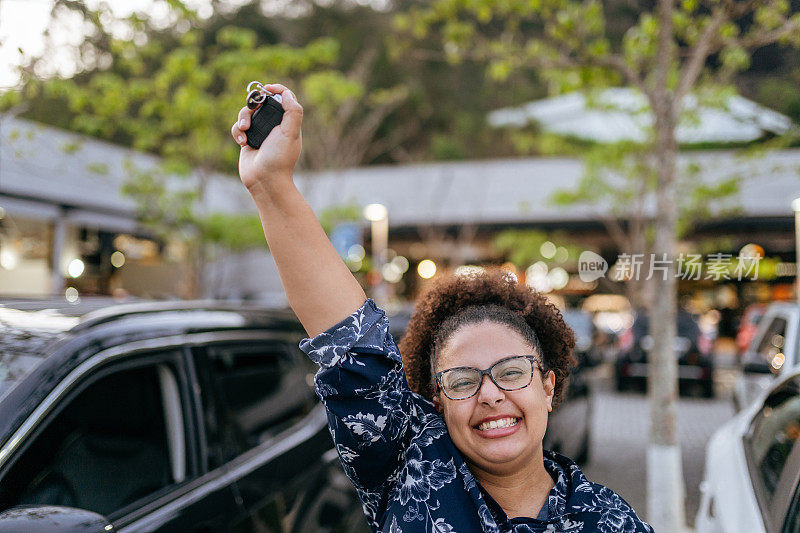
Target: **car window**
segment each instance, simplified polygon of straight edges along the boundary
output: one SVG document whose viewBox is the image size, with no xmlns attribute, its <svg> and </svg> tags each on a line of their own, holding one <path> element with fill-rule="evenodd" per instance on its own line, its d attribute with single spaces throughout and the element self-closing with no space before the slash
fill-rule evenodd
<svg viewBox="0 0 800 533">
<path fill-rule="evenodd" d="M 760 340 L 756 350 L 757 354 L 770 365 L 770 370 L 775 373 L 779 373 L 785 361 L 784 351 L 784 347 L 787 324 L 786 318 L 776 317 L 768 325 L 763 336 Z"/>
<path fill-rule="evenodd" d="M 170 460 L 177 457 L 185 462 L 184 450 L 171 450 L 165 418 L 174 418 L 164 404 L 162 394 L 166 365 L 152 365 L 116 371 L 96 380 L 67 402 L 24 450 L 0 483 L 0 509 L 22 504 L 61 505 L 90 510 L 106 516 L 177 481 L 175 476 L 183 476 L 185 465 L 175 469 Z M 170 377 L 174 381 L 174 374 L 168 370 Z"/>
<path fill-rule="evenodd" d="M 763 407 L 754 418 L 746 440 L 746 449 L 754 478 L 754 487 L 765 504 L 769 505 L 788 458 L 800 435 L 800 385 L 793 380 L 778 389 L 767 398 Z"/>
<path fill-rule="evenodd" d="M 199 354 L 198 367 L 204 385 L 202 395 L 208 452 L 208 468 L 215 468 L 263 442 L 281 430 L 296 422 L 309 412 L 314 403 L 312 390 L 307 381 L 308 370 L 291 351 L 292 347 L 282 342 L 251 342 L 245 343 L 220 344 L 209 346 Z"/>
<path fill-rule="evenodd" d="M 576 345 L 581 346 L 585 349 L 591 346 L 592 340 L 593 326 L 591 316 L 587 313 L 571 310 L 566 310 L 562 312 L 563 319 L 574 332 L 576 336 Z"/>
<path fill-rule="evenodd" d="M 800 533 L 800 487 L 797 487 L 791 502 L 788 513 L 783 525 L 782 533 Z"/>
</svg>

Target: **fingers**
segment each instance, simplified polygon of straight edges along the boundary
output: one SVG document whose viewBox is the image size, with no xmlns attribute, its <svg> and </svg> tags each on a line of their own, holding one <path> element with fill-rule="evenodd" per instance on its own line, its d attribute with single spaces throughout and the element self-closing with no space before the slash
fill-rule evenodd
<svg viewBox="0 0 800 533">
<path fill-rule="evenodd" d="M 245 106 L 240 111 L 238 115 L 237 122 L 232 125 L 231 134 L 234 140 L 241 146 L 246 146 L 246 136 L 244 132 L 250 127 L 250 120 L 253 110 L 251 110 Z"/>
<path fill-rule="evenodd" d="M 287 89 L 282 92 L 282 105 L 285 112 L 281 125 L 289 136 L 294 137 L 298 137 L 301 133 L 301 129 L 303 114 L 303 109 L 297 100 L 293 92 Z"/>
<path fill-rule="evenodd" d="M 293 92 L 284 85 L 275 83 L 277 84 L 265 84 L 263 87 L 268 91 L 274 94 L 280 94 L 282 106 L 285 112 L 281 125 L 282 127 L 289 136 L 296 137 L 300 135 L 302 122 L 303 109 Z"/>
<path fill-rule="evenodd" d="M 281 94 L 284 92 L 289 90 L 285 85 L 279 84 L 266 84 L 262 86 L 265 88 L 265 89 L 273 94 Z"/>
</svg>

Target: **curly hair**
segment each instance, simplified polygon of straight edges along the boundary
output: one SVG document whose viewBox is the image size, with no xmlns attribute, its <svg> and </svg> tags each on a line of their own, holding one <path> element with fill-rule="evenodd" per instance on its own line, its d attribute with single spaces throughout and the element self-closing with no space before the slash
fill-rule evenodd
<svg viewBox="0 0 800 533">
<path fill-rule="evenodd" d="M 554 408 L 562 399 L 569 374 L 576 361 L 572 354 L 575 343 L 574 333 L 564 320 L 559 310 L 542 295 L 515 280 L 502 270 L 490 270 L 481 272 L 442 278 L 418 300 L 399 347 L 408 384 L 413 391 L 428 399 L 435 395 L 435 379 L 432 372 L 435 362 L 437 345 L 440 349 L 453 334 L 464 325 L 489 321 L 505 325 L 518 332 L 538 353 L 546 370 L 554 371 L 555 377 Z M 496 307 L 511 311 L 506 313 Z"/>
</svg>

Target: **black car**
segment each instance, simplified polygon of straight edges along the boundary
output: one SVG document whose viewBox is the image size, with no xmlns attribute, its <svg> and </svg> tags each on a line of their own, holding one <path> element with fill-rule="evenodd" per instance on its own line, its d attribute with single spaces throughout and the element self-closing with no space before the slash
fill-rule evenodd
<svg viewBox="0 0 800 533">
<path fill-rule="evenodd" d="M 592 405 L 589 373 L 601 361 L 594 342 L 595 330 L 590 313 L 574 309 L 565 309 L 561 313 L 565 321 L 575 333 L 576 342 L 573 354 L 578 364 L 570 372 L 568 385 L 562 404 L 557 407 L 550 416 L 543 444 L 544 448 L 562 453 L 581 465 L 586 464 L 589 460 L 591 437 Z"/>
<path fill-rule="evenodd" d="M 714 362 L 709 343 L 705 339 L 698 324 L 693 315 L 680 309 L 677 316 L 677 334 L 674 347 L 676 357 L 678 361 L 678 372 L 679 384 L 682 391 L 697 390 L 710 399 L 714 396 Z M 648 332 L 649 317 L 643 312 L 638 312 L 631 329 L 620 336 L 620 349 L 615 364 L 616 389 L 622 392 L 632 388 L 645 389 L 648 372 L 648 353 L 653 349 L 653 341 Z"/>
<path fill-rule="evenodd" d="M 0 304 L 0 531 L 43 531 L 42 517 L 54 517 L 82 531 L 244 532 L 259 531 L 303 532 L 368 530 L 359 501 L 339 465 L 327 427 L 326 415 L 313 390 L 314 366 L 297 346 L 304 333 L 291 311 L 204 302 L 141 303 L 107 307 L 107 302 L 74 305 L 19 301 Z M 103 516 L 94 522 L 85 516 Z"/>
</svg>

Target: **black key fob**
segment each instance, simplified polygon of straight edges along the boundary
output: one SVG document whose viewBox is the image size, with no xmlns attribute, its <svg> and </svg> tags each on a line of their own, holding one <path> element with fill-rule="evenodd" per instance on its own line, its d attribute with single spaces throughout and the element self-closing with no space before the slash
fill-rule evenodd
<svg viewBox="0 0 800 533">
<path fill-rule="evenodd" d="M 284 113 L 282 105 L 274 96 L 267 96 L 251 117 L 251 121 L 250 128 L 245 132 L 247 139 L 247 145 L 255 149 L 258 149 L 274 127 L 281 123 Z"/>
</svg>

